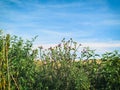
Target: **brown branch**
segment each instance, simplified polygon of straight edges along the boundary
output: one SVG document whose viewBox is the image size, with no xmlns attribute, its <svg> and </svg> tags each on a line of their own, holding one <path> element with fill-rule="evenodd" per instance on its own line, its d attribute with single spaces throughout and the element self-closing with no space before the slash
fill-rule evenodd
<svg viewBox="0 0 120 90">
<path fill-rule="evenodd" d="M 12 78 L 14 82 L 16 87 L 17 87 L 17 90 L 20 90 L 18 85 L 17 84 L 17 83 L 13 76 L 11 75 Z"/>
</svg>

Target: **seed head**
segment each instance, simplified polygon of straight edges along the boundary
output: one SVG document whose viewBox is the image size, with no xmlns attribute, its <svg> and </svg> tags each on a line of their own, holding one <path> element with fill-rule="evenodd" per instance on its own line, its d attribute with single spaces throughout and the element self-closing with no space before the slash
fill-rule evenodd
<svg viewBox="0 0 120 90">
<path fill-rule="evenodd" d="M 43 47 L 41 46 L 37 47 L 40 49 L 43 49 Z"/>
<path fill-rule="evenodd" d="M 61 44 L 58 44 L 58 47 L 61 47 Z"/>
</svg>

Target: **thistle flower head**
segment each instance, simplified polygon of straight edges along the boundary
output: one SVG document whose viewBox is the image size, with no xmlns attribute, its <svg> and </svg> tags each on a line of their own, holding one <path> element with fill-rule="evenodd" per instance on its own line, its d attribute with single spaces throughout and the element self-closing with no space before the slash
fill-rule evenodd
<svg viewBox="0 0 120 90">
<path fill-rule="evenodd" d="M 43 47 L 41 46 L 37 47 L 40 49 L 43 49 Z"/>
<path fill-rule="evenodd" d="M 58 47 L 61 47 L 61 44 L 58 44 Z"/>
</svg>

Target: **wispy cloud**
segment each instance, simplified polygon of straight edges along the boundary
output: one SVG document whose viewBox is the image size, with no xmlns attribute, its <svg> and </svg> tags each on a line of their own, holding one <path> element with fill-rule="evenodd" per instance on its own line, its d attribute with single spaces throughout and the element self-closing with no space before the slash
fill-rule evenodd
<svg viewBox="0 0 120 90">
<path fill-rule="evenodd" d="M 68 37 L 66 36 L 71 36 L 71 33 L 70 32 L 66 33 L 68 32 L 62 32 L 58 31 L 60 32 L 48 30 L 42 30 L 42 32 L 47 34 L 59 36 L 66 37 L 64 36 Z"/>
<path fill-rule="evenodd" d="M 114 26 L 118 25 L 116 26 L 120 25 L 120 20 L 112 19 L 105 19 L 107 20 L 101 19 L 102 20 L 98 22 L 96 21 L 89 21 L 77 22 L 78 25 L 87 26 L 112 26 L 110 25 Z"/>
<path fill-rule="evenodd" d="M 79 54 L 83 48 L 86 47 L 90 47 L 90 49 L 95 50 L 96 50 L 96 53 L 100 54 L 100 55 L 105 53 L 106 52 L 111 52 L 115 50 L 119 50 L 120 52 L 120 42 L 118 43 L 107 43 L 103 42 L 101 43 L 98 42 L 94 43 L 82 43 L 82 45 L 78 51 Z M 39 46 L 43 46 L 44 49 L 47 49 L 51 47 L 54 47 L 59 44 L 57 43 L 48 44 L 44 44 L 40 43 L 42 44 L 38 43 L 40 44 L 36 44 L 32 47 L 35 49 L 39 47 Z"/>
<path fill-rule="evenodd" d="M 105 20 L 102 22 L 100 22 L 100 24 L 109 25 L 120 25 L 120 20 L 116 20 L 112 19 L 114 20 Z"/>
<path fill-rule="evenodd" d="M 83 43 L 83 46 L 86 46 L 84 47 L 89 46 L 93 48 L 109 48 L 116 47 L 120 48 L 120 42 L 118 43 L 110 43 L 106 42 L 108 43 L 103 42 L 99 43 L 100 42 L 91 43 L 93 42 L 89 43 Z"/>
<path fill-rule="evenodd" d="M 44 47 L 47 47 L 52 43 L 59 41 L 63 38 L 72 38 L 78 41 L 82 41 L 84 46 L 89 46 L 94 48 L 94 47 L 103 49 L 108 48 L 115 48 L 113 47 L 119 48 L 119 42 L 115 43 L 110 43 L 109 40 L 107 39 L 112 39 L 112 41 L 119 40 L 120 40 L 118 34 L 119 36 L 120 14 L 112 12 L 110 7 L 108 6 L 107 1 L 103 0 L 96 0 L 98 1 L 92 0 L 85 0 L 87 1 L 80 0 L 68 2 L 65 0 L 65 2 L 61 1 L 50 1 L 43 3 L 41 1 L 37 0 L 23 1 L 25 0 L 1 0 L 0 3 L 0 28 L 5 29 L 5 31 L 11 33 L 12 35 L 16 35 L 21 36 L 24 38 L 30 38 L 36 36 L 34 35 L 39 35 L 38 42 L 40 43 L 48 44 Z M 104 41 L 109 42 L 109 43 L 105 43 Z M 85 43 L 87 40 L 88 42 L 89 43 Z M 117 32 L 117 33 L 114 32 L 118 31 Z"/>
</svg>

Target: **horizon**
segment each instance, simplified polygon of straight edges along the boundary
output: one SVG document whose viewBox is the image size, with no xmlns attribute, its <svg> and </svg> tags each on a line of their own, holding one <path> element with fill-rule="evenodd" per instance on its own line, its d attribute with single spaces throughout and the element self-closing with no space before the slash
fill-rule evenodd
<svg viewBox="0 0 120 90">
<path fill-rule="evenodd" d="M 51 1 L 47 0 L 29 0 L 28 2 L 23 0 L 1 0 L 0 3 L 0 29 L 2 29 L 5 33 L 9 33 L 12 35 L 16 35 L 25 39 L 30 39 L 37 35 L 38 35 L 38 37 L 34 43 L 34 47 L 43 46 L 46 48 L 53 46 L 60 43 L 60 42 L 64 37 L 67 40 L 71 38 L 75 41 L 82 44 L 84 48 L 85 47 L 88 46 L 92 49 L 97 49 L 95 50 L 99 53 L 103 53 L 107 51 L 119 50 L 120 52 L 120 1 L 118 0 L 88 0 L 82 1 L 84 0 L 60 0 L 62 1 L 54 0 Z"/>
</svg>

